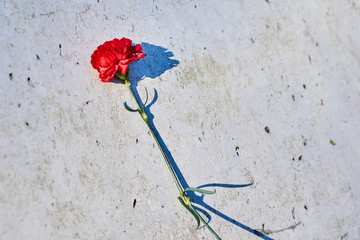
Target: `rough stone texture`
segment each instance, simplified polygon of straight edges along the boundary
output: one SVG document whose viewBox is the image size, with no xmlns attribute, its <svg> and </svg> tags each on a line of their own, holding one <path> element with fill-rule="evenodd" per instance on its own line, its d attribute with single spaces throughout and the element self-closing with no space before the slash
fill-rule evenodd
<svg viewBox="0 0 360 240">
<path fill-rule="evenodd" d="M 189 185 L 198 186 L 211 183 L 252 184 L 246 187 L 218 187 L 215 195 L 197 198 L 200 207 L 211 215 L 210 225 L 225 239 L 360 239 L 360 149 L 360 58 L 360 3 L 355 1 L 329 1 L 309 0 L 292 2 L 260 1 L 157 1 L 123 0 L 61 1 L 24 1 L 0 0 L 0 218 L 0 239 L 214 239 L 205 228 L 194 230 L 195 223 L 192 217 L 177 201 L 177 191 L 160 153 L 139 116 L 124 110 L 123 101 L 133 105 L 125 85 L 99 82 L 97 72 L 90 66 L 90 56 L 97 46 L 105 41 L 125 36 L 143 45 L 149 56 L 130 67 L 140 95 L 144 96 L 144 87 L 157 89 L 157 101 L 149 108 L 154 117 L 154 123 Z"/>
</svg>

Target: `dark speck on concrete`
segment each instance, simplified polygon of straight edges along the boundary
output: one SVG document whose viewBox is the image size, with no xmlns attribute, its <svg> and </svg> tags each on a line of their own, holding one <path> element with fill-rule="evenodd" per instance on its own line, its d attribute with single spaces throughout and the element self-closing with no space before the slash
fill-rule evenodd
<svg viewBox="0 0 360 240">
<path fill-rule="evenodd" d="M 266 133 L 270 133 L 270 130 L 268 126 L 267 126 L 263 129 L 265 129 Z"/>
</svg>

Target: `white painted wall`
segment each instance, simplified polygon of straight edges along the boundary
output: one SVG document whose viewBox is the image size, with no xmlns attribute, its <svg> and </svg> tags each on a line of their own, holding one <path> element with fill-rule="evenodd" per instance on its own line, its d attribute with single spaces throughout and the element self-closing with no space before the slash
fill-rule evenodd
<svg viewBox="0 0 360 240">
<path fill-rule="evenodd" d="M 198 186 L 210 183 L 254 184 L 243 188 L 218 188 L 215 196 L 206 196 L 200 206 L 212 215 L 210 225 L 225 239 L 360 239 L 360 233 L 360 160 L 360 58 L 360 3 L 355 1 L 327 1 L 311 0 L 291 2 L 261 1 L 139 1 L 94 1 L 22 1 L 0 0 L 0 239 L 214 239 L 206 229 L 194 230 L 195 223 L 192 217 L 177 201 L 177 191 L 160 153 L 139 116 L 125 111 L 122 101 L 132 102 L 124 85 L 99 82 L 97 72 L 90 66 L 90 56 L 97 46 L 114 38 L 129 37 L 136 43 L 147 43 L 148 57 L 131 66 L 133 82 L 144 76 L 136 87 L 143 97 L 145 87 L 157 89 L 158 97 L 150 109 L 154 117 L 154 123 L 189 185 Z M 252 234 L 253 229 L 263 233 L 263 238 Z M 160 64 L 169 62 L 174 65 L 167 67 Z M 133 209 L 134 198 L 138 202 Z M 268 125 L 270 132 L 263 130 Z"/>
</svg>

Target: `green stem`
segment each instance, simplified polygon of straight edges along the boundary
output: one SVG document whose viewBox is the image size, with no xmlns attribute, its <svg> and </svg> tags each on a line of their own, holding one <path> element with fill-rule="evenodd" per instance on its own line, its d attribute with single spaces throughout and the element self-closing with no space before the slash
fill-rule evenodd
<svg viewBox="0 0 360 240">
<path fill-rule="evenodd" d="M 165 151 L 160 143 L 159 137 L 160 136 L 156 135 L 155 131 L 150 123 L 148 119 L 148 115 L 146 113 L 142 104 L 138 98 L 136 96 L 134 91 L 131 87 L 130 82 L 126 80 L 125 83 L 126 85 L 130 91 L 138 106 L 137 110 L 140 115 L 147 125 L 160 150 L 167 165 L 170 171 L 174 181 L 180 193 L 182 193 L 184 190 L 181 185 L 179 180 Z"/>
<path fill-rule="evenodd" d="M 125 85 L 127 86 L 136 102 L 138 107 L 136 110 L 129 109 L 132 111 L 137 111 L 140 115 L 147 125 L 160 150 L 173 178 L 174 181 L 178 189 L 180 194 L 179 199 L 183 206 L 194 216 L 197 221 L 199 226 L 199 219 L 206 226 L 211 233 L 215 236 L 217 240 L 222 240 L 216 233 L 199 214 L 193 207 L 191 204 L 190 198 L 186 196 L 186 191 L 196 191 L 205 194 L 212 194 L 216 191 L 210 191 L 194 188 L 188 188 L 184 190 L 180 183 L 176 173 L 163 147 L 160 142 L 159 136 L 155 132 L 155 130 L 149 121 L 147 113 L 146 113 L 143 105 L 137 97 L 134 90 L 131 87 L 130 81 L 128 79 L 128 73 L 125 77 Z M 121 79 L 122 76 L 118 77 Z"/>
</svg>

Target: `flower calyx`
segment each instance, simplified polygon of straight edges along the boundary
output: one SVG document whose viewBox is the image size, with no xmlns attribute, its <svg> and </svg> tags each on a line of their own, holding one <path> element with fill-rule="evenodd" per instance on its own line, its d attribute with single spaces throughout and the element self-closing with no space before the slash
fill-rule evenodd
<svg viewBox="0 0 360 240">
<path fill-rule="evenodd" d="M 129 70 L 125 73 L 127 74 L 123 74 L 120 72 L 116 72 L 116 74 L 115 74 L 118 79 L 124 82 L 127 87 L 130 87 L 131 86 L 129 78 L 130 74 L 130 70 Z"/>
</svg>

